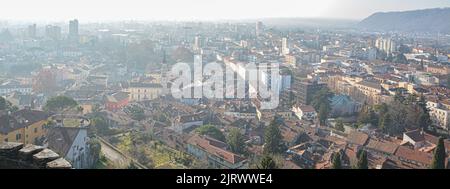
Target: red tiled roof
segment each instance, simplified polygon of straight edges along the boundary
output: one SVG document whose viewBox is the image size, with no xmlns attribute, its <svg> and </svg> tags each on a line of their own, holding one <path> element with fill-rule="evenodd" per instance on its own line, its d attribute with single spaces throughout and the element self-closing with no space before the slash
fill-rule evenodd
<svg viewBox="0 0 450 189">
<path fill-rule="evenodd" d="M 227 145 L 224 143 L 220 141 L 213 139 L 209 137 L 197 135 L 195 135 L 188 139 L 188 144 L 189 144 L 200 147 L 201 148 L 210 154 L 216 155 L 217 156 L 221 158 L 230 163 L 235 164 L 237 163 L 245 160 L 245 158 L 231 152 L 225 149 Z"/>
<path fill-rule="evenodd" d="M 410 149 L 407 147 L 403 146 L 399 146 L 399 147 L 395 153 L 395 155 L 401 158 L 414 161 L 419 162 L 423 164 L 430 165 L 432 160 L 432 154 L 419 151 Z"/>
<path fill-rule="evenodd" d="M 362 145 L 364 145 L 367 141 L 369 137 L 367 134 L 360 132 L 354 131 L 356 132 L 352 132 L 348 135 L 347 140 L 349 142 L 353 144 Z"/>
</svg>

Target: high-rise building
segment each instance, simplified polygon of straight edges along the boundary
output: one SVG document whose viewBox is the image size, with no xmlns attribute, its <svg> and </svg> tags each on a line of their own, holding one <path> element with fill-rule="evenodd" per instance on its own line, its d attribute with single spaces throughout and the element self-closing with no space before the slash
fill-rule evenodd
<svg viewBox="0 0 450 189">
<path fill-rule="evenodd" d="M 37 31 L 36 27 L 37 28 L 36 24 L 31 24 L 33 25 L 29 25 L 28 28 L 28 37 L 32 38 L 36 38 L 36 29 Z"/>
<path fill-rule="evenodd" d="M 396 43 L 390 38 L 378 38 L 375 43 L 376 48 L 377 48 L 382 51 L 388 54 L 390 54 L 396 51 Z"/>
<path fill-rule="evenodd" d="M 316 81 L 310 81 L 306 80 L 306 81 L 298 77 L 296 77 L 295 76 L 293 86 L 292 84 L 293 94 L 297 103 L 304 105 L 310 105 L 313 99 L 315 94 L 320 90 L 327 86 L 326 85 L 325 83 L 320 83 Z"/>
<path fill-rule="evenodd" d="M 69 39 L 71 40 L 78 41 L 79 37 L 79 23 L 77 19 L 73 20 L 72 19 L 69 23 Z"/>
<path fill-rule="evenodd" d="M 288 44 L 288 40 L 285 36 L 283 39 L 282 37 L 282 41 L 281 54 L 284 55 L 288 55 L 290 52 Z"/>
<path fill-rule="evenodd" d="M 194 40 L 194 50 L 200 50 L 202 46 L 202 40 L 200 36 L 196 36 Z"/>
<path fill-rule="evenodd" d="M 256 30 L 256 34 L 255 32 L 256 36 L 256 37 L 260 37 L 260 36 L 262 33 L 264 29 L 263 23 L 260 21 L 259 20 L 256 24 L 256 28 L 255 28 Z"/>
<path fill-rule="evenodd" d="M 45 36 L 48 38 L 55 40 L 59 40 L 61 37 L 61 28 L 58 26 L 51 25 L 47 25 L 45 29 Z"/>
</svg>

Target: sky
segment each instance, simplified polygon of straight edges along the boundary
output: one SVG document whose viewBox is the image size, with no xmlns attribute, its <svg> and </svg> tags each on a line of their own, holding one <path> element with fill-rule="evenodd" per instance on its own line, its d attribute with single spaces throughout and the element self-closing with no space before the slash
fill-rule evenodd
<svg viewBox="0 0 450 189">
<path fill-rule="evenodd" d="M 81 22 L 129 20 L 190 20 L 249 19 L 279 17 L 326 18 L 347 19 L 360 20 L 376 12 L 396 11 L 443 7 L 450 7 L 450 0 L 5 0 L 0 3 L 0 19 L 4 20 L 39 21 L 62 21 L 77 18 Z"/>
</svg>

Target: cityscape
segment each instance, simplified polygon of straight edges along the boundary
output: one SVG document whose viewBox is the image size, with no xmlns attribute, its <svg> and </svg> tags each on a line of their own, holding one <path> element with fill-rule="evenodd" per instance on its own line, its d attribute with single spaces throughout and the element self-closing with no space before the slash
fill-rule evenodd
<svg viewBox="0 0 450 189">
<path fill-rule="evenodd" d="M 430 1 L 429 7 L 422 7 L 379 10 L 351 17 L 332 16 L 316 17 L 256 15 L 238 18 L 216 15 L 201 20 L 202 14 L 195 14 L 192 19 L 140 18 L 118 17 L 107 21 L 89 20 L 82 13 L 70 19 L 30 18 L 29 20 L 0 18 L 0 169 L 450 169 L 450 21 L 450 9 Z"/>
</svg>

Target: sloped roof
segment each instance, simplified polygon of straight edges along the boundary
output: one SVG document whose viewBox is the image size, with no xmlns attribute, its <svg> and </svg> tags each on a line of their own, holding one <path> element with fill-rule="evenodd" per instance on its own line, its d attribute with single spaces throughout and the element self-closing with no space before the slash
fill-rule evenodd
<svg viewBox="0 0 450 189">
<path fill-rule="evenodd" d="M 227 145 L 224 143 L 206 136 L 195 135 L 188 139 L 187 143 L 201 148 L 210 154 L 215 155 L 219 157 L 232 164 L 235 164 L 240 162 L 246 160 L 245 158 L 231 152 L 225 149 Z"/>
<path fill-rule="evenodd" d="M 49 148 L 60 154 L 65 156 L 69 151 L 76 137 L 81 129 L 79 128 L 58 127 L 53 127 L 48 130 L 47 137 L 48 148 Z"/>
</svg>

